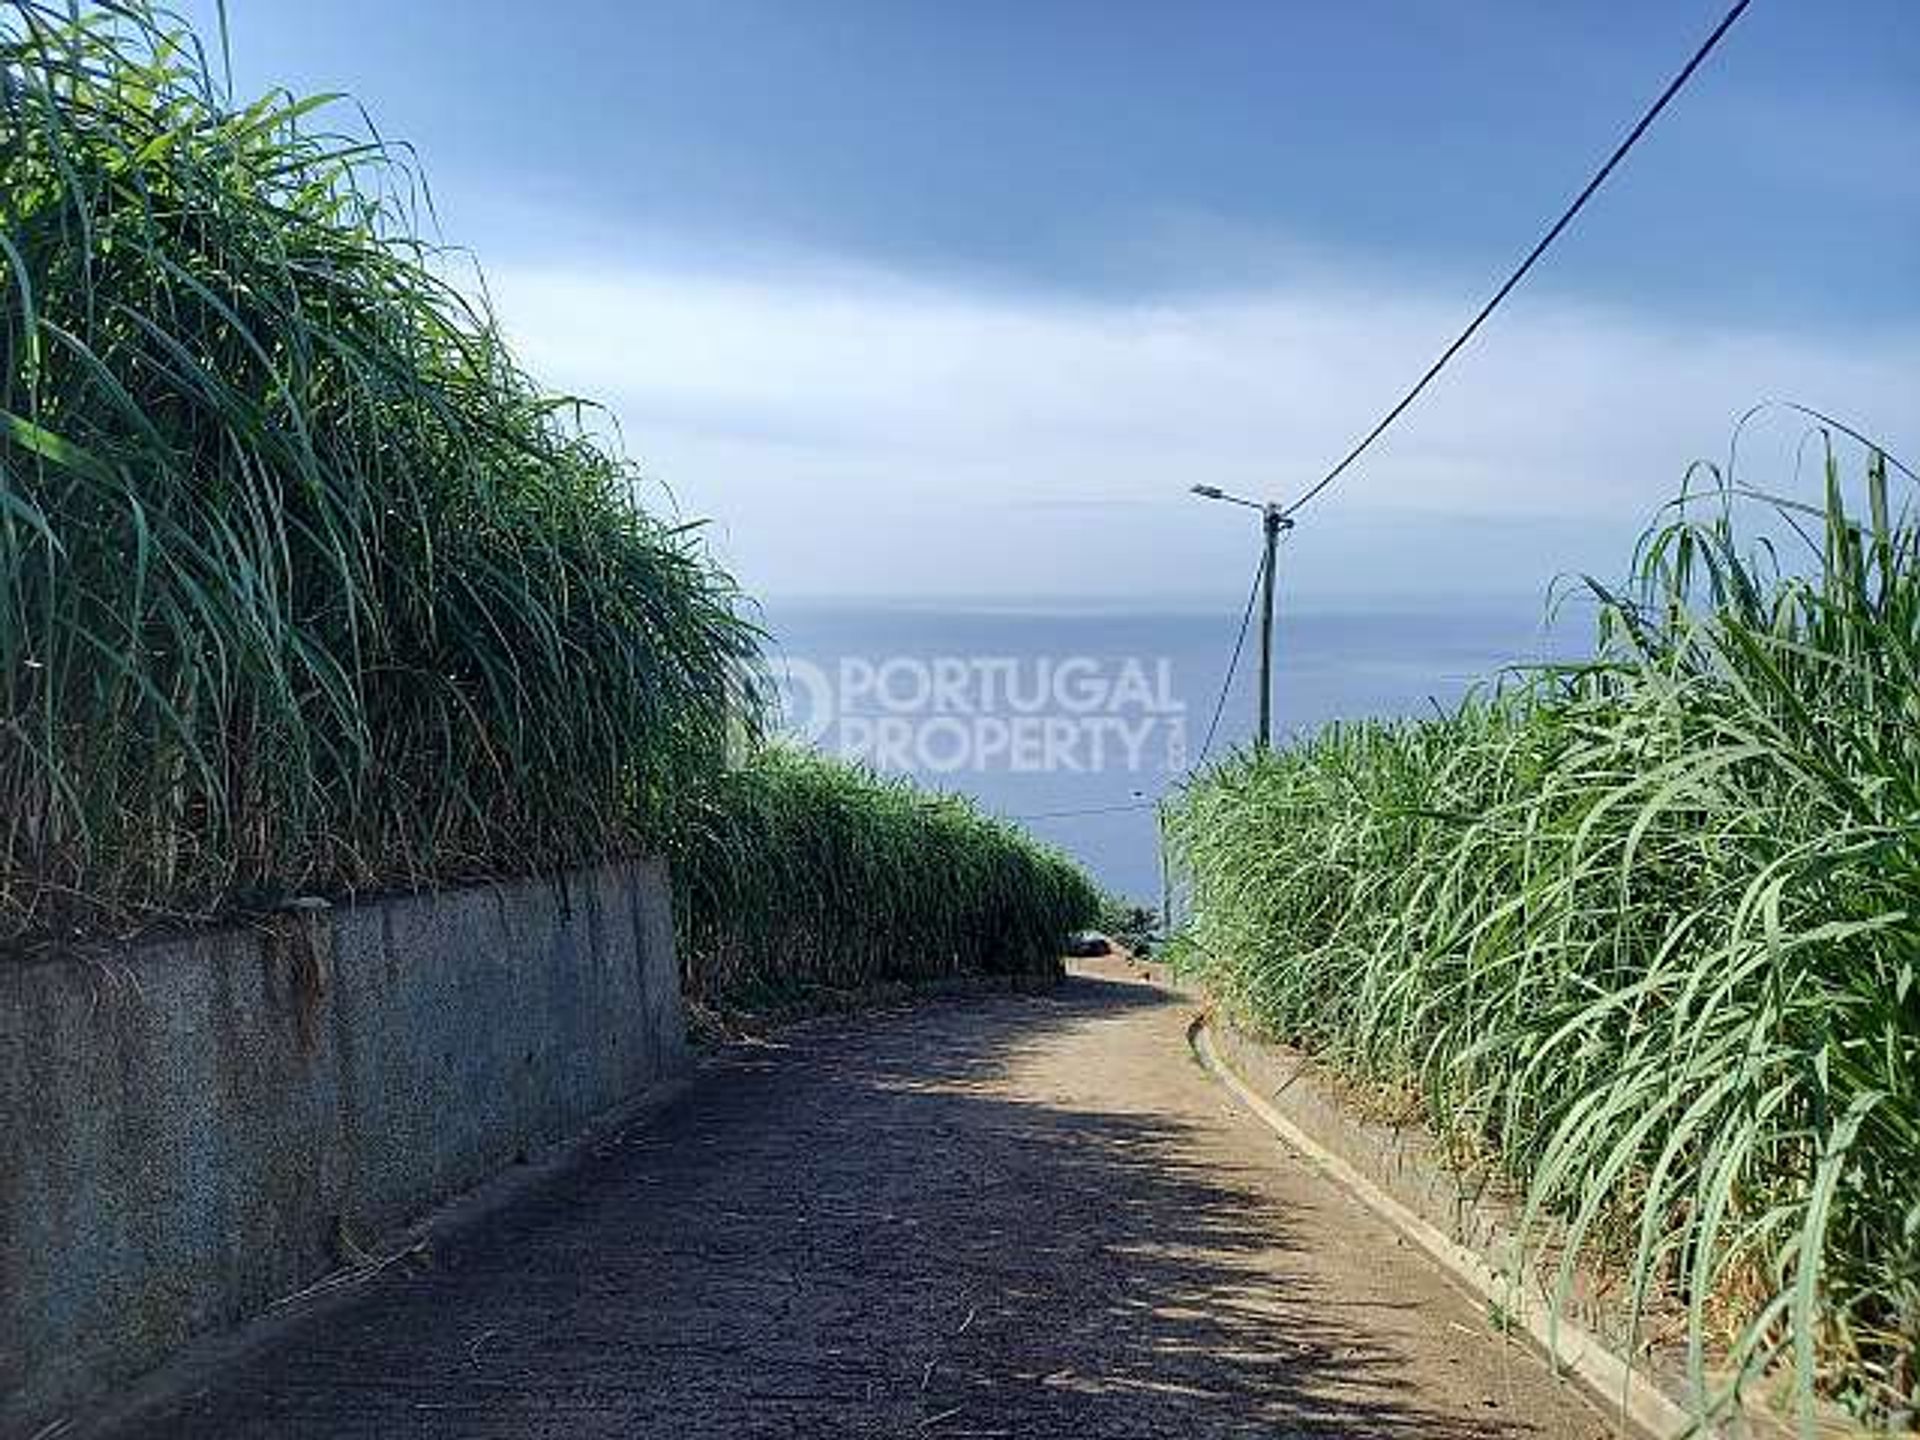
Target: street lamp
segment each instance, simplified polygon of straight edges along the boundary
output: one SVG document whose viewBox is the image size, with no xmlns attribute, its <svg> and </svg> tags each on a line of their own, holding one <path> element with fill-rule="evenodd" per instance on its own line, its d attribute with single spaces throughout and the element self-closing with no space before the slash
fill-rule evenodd
<svg viewBox="0 0 1920 1440">
<path fill-rule="evenodd" d="M 1261 574 L 1261 632 L 1259 705 L 1256 744 L 1263 750 L 1270 746 L 1271 733 L 1273 590 L 1278 536 L 1282 530 L 1291 529 L 1294 523 L 1278 503 L 1257 501 L 1228 493 L 1216 486 L 1195 484 L 1191 492 L 1200 497 L 1258 510 L 1263 517 L 1264 553 Z"/>
</svg>

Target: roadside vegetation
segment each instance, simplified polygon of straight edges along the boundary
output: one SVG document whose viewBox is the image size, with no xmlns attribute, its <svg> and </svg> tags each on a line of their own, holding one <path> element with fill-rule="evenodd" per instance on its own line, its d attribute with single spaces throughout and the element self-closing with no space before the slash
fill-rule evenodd
<svg viewBox="0 0 1920 1440">
<path fill-rule="evenodd" d="M 388 886 L 566 863 L 612 849 L 668 820 L 674 794 L 717 763 L 727 711 L 720 677 L 755 645 L 728 583 L 689 536 L 635 506 L 633 469 L 582 431 L 579 408 L 546 395 L 515 365 L 487 311 L 441 276 L 440 254 L 413 236 L 410 179 L 381 146 L 303 125 L 316 106 L 284 94 L 230 109 L 189 35 L 167 36 L 144 7 L 99 7 L 73 21 L 63 5 L 0 5 L 4 122 L 0 133 L 0 638 L 0 939 L 203 915 L 311 890 Z"/>
<path fill-rule="evenodd" d="M 1871 453 L 1850 513 L 1838 462 L 1829 456 L 1824 507 L 1765 498 L 1716 482 L 1644 538 L 1626 589 L 1595 585 L 1600 639 L 1589 664 L 1513 676 L 1432 720 L 1335 725 L 1282 750 L 1240 753 L 1194 778 L 1167 817 L 1169 844 L 1192 901 L 1178 956 L 1238 1018 L 1355 1078 L 1417 1095 L 1435 1128 L 1524 1188 L 1532 1236 L 1570 1238 L 1555 1269 L 1564 1287 L 1578 1258 L 1630 1273 L 1639 1302 L 1658 1295 L 1687 1306 L 1691 1378 L 1705 1406 L 1766 1372 L 1788 1376 L 1803 1423 L 1825 1399 L 1904 1428 L 1916 1414 L 1920 1328 L 1920 531 L 1889 490 L 1913 478 Z"/>
<path fill-rule="evenodd" d="M 1101 896 L 1077 866 L 1012 825 L 985 815 L 960 796 L 933 793 L 815 753 L 773 744 L 706 792 L 703 807 L 681 830 L 674 859 L 689 995 L 714 1010 L 779 1008 L 890 985 L 947 980 L 966 975 L 1058 976 L 1067 933 L 1094 921 Z"/>
<path fill-rule="evenodd" d="M 404 154 L 365 132 L 319 128 L 342 107 L 281 93 L 233 105 L 200 40 L 142 0 L 88 5 L 0 0 L 0 797 L 0 950 L 204 921 L 302 896 L 448 883 L 643 852 L 671 852 L 688 863 L 695 975 L 830 978 L 1039 964 L 1080 920 L 1083 880 L 1015 834 L 942 801 L 776 751 L 762 754 L 757 632 L 732 581 L 711 563 L 694 529 L 637 500 L 649 490 L 584 403 L 544 392 L 510 355 L 465 259 L 422 237 L 423 195 Z"/>
</svg>

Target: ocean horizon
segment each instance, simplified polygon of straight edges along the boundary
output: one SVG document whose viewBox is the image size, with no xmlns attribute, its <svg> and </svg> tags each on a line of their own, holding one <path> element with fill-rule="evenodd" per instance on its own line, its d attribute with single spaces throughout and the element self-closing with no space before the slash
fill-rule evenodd
<svg viewBox="0 0 1920 1440">
<path fill-rule="evenodd" d="M 782 730 L 825 751 L 969 797 L 1074 855 L 1108 890 L 1157 906 L 1162 882 L 1154 804 L 1202 759 L 1215 760 L 1253 739 L 1257 713 L 1258 617 L 1248 627 L 1232 685 L 1221 694 L 1245 607 L 1203 597 L 1141 600 L 1099 596 L 897 598 L 792 596 L 762 603 L 768 658 L 780 686 Z M 1550 615 L 1547 597 L 1495 593 L 1400 605 L 1281 604 L 1275 622 L 1274 730 L 1277 744 L 1337 720 L 1403 717 L 1457 705 L 1474 685 L 1492 682 L 1506 669 L 1563 660 L 1588 651 L 1592 610 L 1575 596 Z"/>
</svg>

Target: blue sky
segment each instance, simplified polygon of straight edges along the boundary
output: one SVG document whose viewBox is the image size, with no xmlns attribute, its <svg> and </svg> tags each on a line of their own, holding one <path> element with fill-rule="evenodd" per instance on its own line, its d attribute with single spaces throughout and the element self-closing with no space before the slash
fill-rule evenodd
<svg viewBox="0 0 1920 1440">
<path fill-rule="evenodd" d="M 1324 468 L 1441 346 L 1719 16 L 1721 0 L 1248 3 L 546 3 L 228 0 L 237 87 L 351 90 L 388 134 L 418 145 L 447 237 L 478 252 L 500 313 L 543 379 L 608 400 L 629 448 L 690 512 L 715 518 L 714 544 L 750 587 L 765 592 L 1217 595 L 1239 589 L 1247 535 L 1182 492 L 1196 480 L 1285 495 Z M 1475 348 L 1292 541 L 1296 583 L 1311 597 L 1536 590 L 1561 569 L 1618 569 L 1631 536 L 1693 458 L 1721 456 L 1746 405 L 1786 397 L 1838 411 L 1906 450 L 1920 435 L 1912 382 L 1920 346 L 1920 11 L 1911 0 L 1757 0 L 1717 55 Z M 1743 439 L 1744 464 L 1790 484 L 1800 425 L 1775 414 Z"/>
</svg>

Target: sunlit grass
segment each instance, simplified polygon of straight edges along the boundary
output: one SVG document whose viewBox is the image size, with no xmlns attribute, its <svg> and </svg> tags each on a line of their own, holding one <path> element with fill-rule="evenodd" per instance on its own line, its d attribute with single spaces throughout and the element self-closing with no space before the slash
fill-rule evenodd
<svg viewBox="0 0 1920 1440">
<path fill-rule="evenodd" d="M 197 40 L 163 13 L 135 4 L 0 3 L 0 852 L 0 947 L 216 916 L 313 891 L 427 884 L 654 850 L 676 857 L 691 970 L 702 983 L 831 983 L 1054 965 L 1067 931 L 1091 913 L 1087 881 L 1063 861 L 961 803 L 758 745 L 757 633 L 693 534 L 640 508 L 634 467 L 584 428 L 580 403 L 548 395 L 516 365 L 484 305 L 443 278 L 460 268 L 415 228 L 416 186 L 400 155 L 368 135 L 318 132 L 327 97 L 228 105 Z"/>
<path fill-rule="evenodd" d="M 1577 1248 L 1628 1268 L 1643 1299 L 1656 1288 L 1689 1307 L 1693 1380 L 1704 1403 L 1715 1366 L 1791 1371 L 1803 1418 L 1823 1393 L 1885 1418 L 1913 1415 L 1920 1322 L 1920 542 L 1909 513 L 1891 506 L 1887 461 L 1870 457 L 1864 520 L 1848 514 L 1833 461 L 1823 509 L 1715 489 L 1645 539 L 1625 593 L 1596 586 L 1603 638 L 1591 664 L 1515 678 L 1432 721 L 1338 725 L 1272 755 L 1240 754 L 1195 780 L 1169 815 L 1170 841 L 1192 887 L 1192 916 L 1179 953 L 1241 1015 L 1351 1073 L 1418 1089 L 1436 1125 L 1501 1165 L 1526 1188 L 1532 1225 L 1569 1225 Z M 1794 549 L 1742 540 L 1735 519 L 1759 515 Z"/>
<path fill-rule="evenodd" d="M 310 888 L 381 885 L 558 864 L 643 844 L 663 833 L 681 792 L 718 767 L 729 708 L 724 677 L 756 648 L 730 585 L 687 534 L 639 509 L 631 466 L 580 428 L 578 406 L 545 393 L 513 362 L 486 310 L 440 278 L 441 254 L 413 229 L 411 177 L 377 140 L 315 131 L 319 102 L 275 94 L 243 109 L 226 105 L 193 38 L 137 4 L 86 8 L 8 0 L 0 16 L 0 690 L 0 941 L 209 912 Z"/>
<path fill-rule="evenodd" d="M 690 987 L 700 1000 L 721 1004 L 746 996 L 798 989 L 857 990 L 880 982 L 933 980 L 971 973 L 1057 975 L 1068 932 L 1094 921 L 1101 896 L 1077 867 L 1010 824 L 989 817 L 959 796 L 927 793 L 906 783 L 810 753 L 774 746 L 723 780 L 683 831 L 673 858 Z"/>
</svg>

